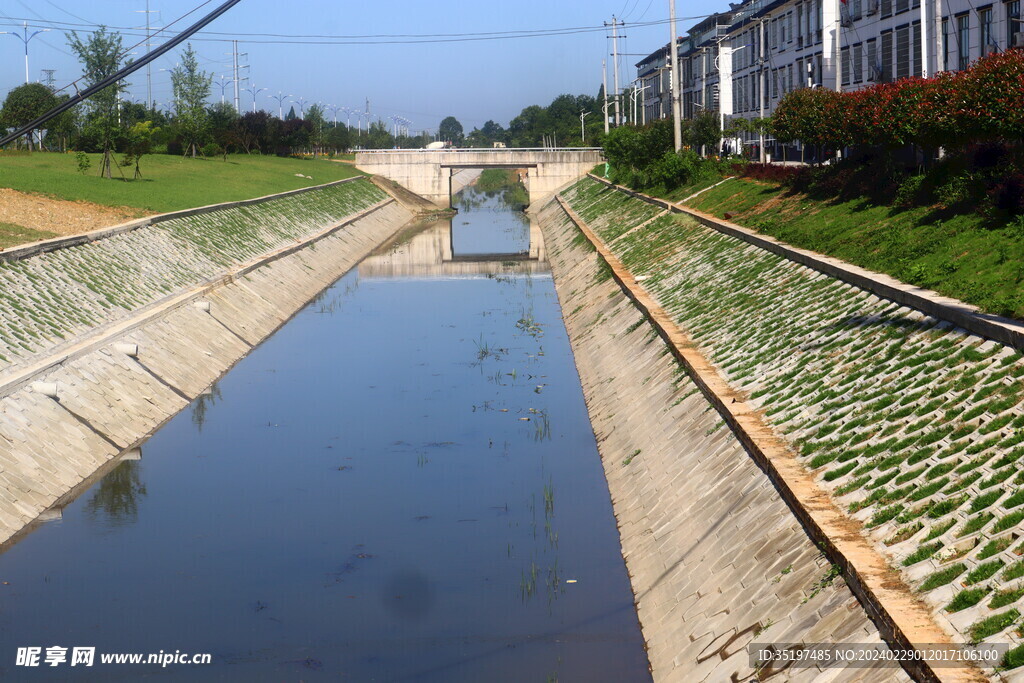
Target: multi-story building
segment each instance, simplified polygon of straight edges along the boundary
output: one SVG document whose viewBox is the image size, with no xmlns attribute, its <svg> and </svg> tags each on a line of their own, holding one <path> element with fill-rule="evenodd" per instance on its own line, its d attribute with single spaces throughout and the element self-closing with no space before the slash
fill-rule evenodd
<svg viewBox="0 0 1024 683">
<path fill-rule="evenodd" d="M 911 76 L 929 76 L 941 71 L 962 69 L 981 56 L 1024 44 L 1024 25 L 1021 21 L 1021 0 L 995 0 L 981 5 L 969 0 L 749 0 L 731 6 L 730 12 L 712 16 L 691 28 L 678 45 L 682 115 L 689 119 L 702 109 L 718 113 L 726 127 L 734 119 L 753 119 L 769 116 L 785 93 L 801 87 L 825 87 L 840 90 L 854 89 Z M 662 83 L 657 107 L 652 107 L 647 119 L 672 116 L 667 85 Z M 756 152 L 762 139 L 748 132 L 743 135 L 743 143 Z M 657 54 L 668 64 L 668 45 L 641 62 L 650 74 L 650 60 Z M 774 146 L 771 140 L 766 141 L 768 152 Z"/>
</svg>

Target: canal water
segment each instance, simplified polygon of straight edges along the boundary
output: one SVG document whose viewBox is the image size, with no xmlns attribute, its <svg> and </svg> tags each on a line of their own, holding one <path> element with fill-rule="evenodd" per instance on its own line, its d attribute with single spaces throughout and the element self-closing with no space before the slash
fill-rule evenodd
<svg viewBox="0 0 1024 683">
<path fill-rule="evenodd" d="M 454 220 L 415 225 L 339 280 L 184 411 L 56 515 L 0 553 L 0 678 L 16 680 L 472 681 L 647 681 L 650 676 L 605 482 L 539 233 L 524 215 L 470 188 Z M 211 653 L 210 665 L 101 665 L 101 653 L 162 653 Z M 94 667 L 45 664 L 48 648 L 96 647 Z M 18 647 L 41 647 L 40 667 L 16 666 Z"/>
</svg>

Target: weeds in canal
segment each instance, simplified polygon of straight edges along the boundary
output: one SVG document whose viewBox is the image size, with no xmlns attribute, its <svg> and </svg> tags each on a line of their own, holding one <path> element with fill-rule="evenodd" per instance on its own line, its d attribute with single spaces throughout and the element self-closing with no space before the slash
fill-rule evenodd
<svg viewBox="0 0 1024 683">
<path fill-rule="evenodd" d="M 522 572 L 520 584 L 521 598 L 525 601 L 534 595 L 536 591 L 537 577 L 539 567 L 535 563 L 531 561 L 529 572 Z"/>
<path fill-rule="evenodd" d="M 535 431 L 534 436 L 535 441 L 542 441 L 551 439 L 551 431 L 549 418 L 546 409 L 538 411 L 531 409 L 531 411 L 536 413 L 534 420 Z"/>
<path fill-rule="evenodd" d="M 536 338 L 543 336 L 543 329 L 541 325 L 535 321 L 532 310 L 528 311 L 523 310 L 519 319 L 516 323 L 517 328 Z"/>
</svg>

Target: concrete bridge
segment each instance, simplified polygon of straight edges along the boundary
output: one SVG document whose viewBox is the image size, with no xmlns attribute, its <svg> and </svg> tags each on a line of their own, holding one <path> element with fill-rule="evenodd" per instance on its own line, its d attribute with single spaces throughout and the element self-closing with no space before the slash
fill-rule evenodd
<svg viewBox="0 0 1024 683">
<path fill-rule="evenodd" d="M 450 198 L 453 193 L 452 176 L 464 169 L 483 169 L 490 168 L 523 169 L 527 171 L 527 186 L 531 204 L 542 202 L 562 186 L 582 176 L 604 161 L 600 148 L 510 148 L 492 149 L 405 150 L 370 150 L 356 152 L 355 165 L 363 171 L 388 178 L 441 207 L 450 207 Z"/>
</svg>

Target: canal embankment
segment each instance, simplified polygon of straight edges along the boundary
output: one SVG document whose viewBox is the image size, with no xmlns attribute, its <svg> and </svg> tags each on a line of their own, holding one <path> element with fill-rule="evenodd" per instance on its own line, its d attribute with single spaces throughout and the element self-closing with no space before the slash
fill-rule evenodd
<svg viewBox="0 0 1024 683">
<path fill-rule="evenodd" d="M 730 393 L 726 414 L 746 412 L 764 426 L 761 437 L 777 440 L 797 475 L 808 476 L 821 495 L 813 500 L 847 523 L 843 540 L 866 546 L 900 575 L 889 584 L 879 575 L 878 594 L 889 588 L 925 605 L 931 619 L 954 642 L 1010 643 L 1011 650 L 1005 664 L 1013 668 L 1021 651 L 1020 599 L 1024 596 L 1024 550 L 1017 541 L 1024 516 L 1020 459 L 1024 437 L 1021 403 L 1023 367 L 1018 349 L 962 328 L 935 308 L 926 312 L 853 284 L 690 217 L 670 213 L 664 205 L 586 178 L 562 193 L 565 202 L 628 274 L 634 289 L 650 297 L 671 324 L 678 328 Z M 864 598 L 865 576 L 833 546 L 829 554 Z M 890 613 L 880 621 L 883 627 L 906 616 Z M 938 668 L 931 673 L 945 679 L 956 672 Z"/>
<path fill-rule="evenodd" d="M 0 540 L 7 540 L 59 501 L 102 466 L 122 454 L 183 408 L 308 301 L 409 221 L 413 214 L 368 180 L 357 178 L 312 189 L 152 217 L 92 233 L 23 246 L 0 253 Z"/>
<path fill-rule="evenodd" d="M 624 292 L 610 270 L 558 201 L 552 200 L 537 214 L 545 235 L 560 300 L 606 474 L 654 678 L 659 681 L 738 680 L 781 675 L 788 680 L 834 679 L 835 669 L 770 667 L 756 671 L 747 657 L 751 643 L 848 642 L 884 644 L 870 619 L 832 564 L 808 536 L 772 484 L 674 356 L 654 325 Z M 840 679 L 907 680 L 903 670 L 875 666 Z M 635 222 L 639 225 L 650 218 L 627 209 Z"/>
</svg>

